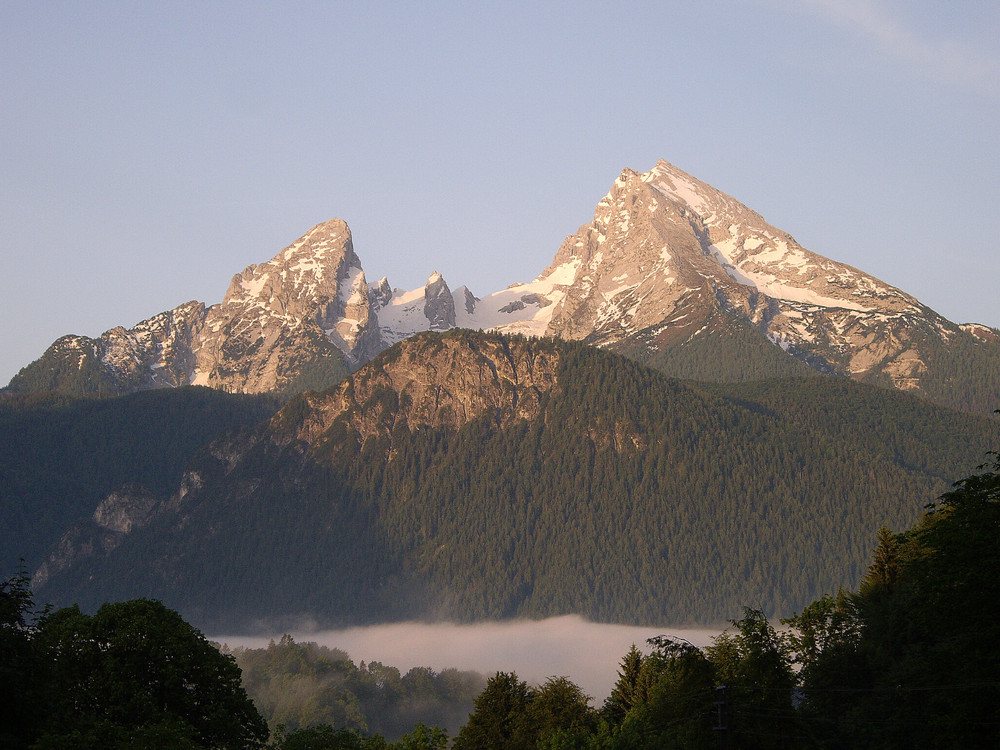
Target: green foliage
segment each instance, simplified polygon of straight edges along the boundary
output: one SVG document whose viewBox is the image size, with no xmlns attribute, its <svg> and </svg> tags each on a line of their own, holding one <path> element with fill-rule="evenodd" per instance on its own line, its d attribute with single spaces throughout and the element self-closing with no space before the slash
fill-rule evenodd
<svg viewBox="0 0 1000 750">
<path fill-rule="evenodd" d="M 3 718 L 0 734 L 4 747 L 46 749 L 161 748 L 262 748 L 268 736 L 267 726 L 240 685 L 240 673 L 231 657 L 222 654 L 180 616 L 152 599 L 105 605 L 91 618 L 74 607 L 36 613 L 25 574 L 0 584 L 0 669 Z"/>
<path fill-rule="evenodd" d="M 620 723 L 631 709 L 645 701 L 648 694 L 647 685 L 643 671 L 643 655 L 633 643 L 628 653 L 623 657 L 617 680 L 608 699 L 602 709 L 602 715 L 615 723 Z"/>
<path fill-rule="evenodd" d="M 156 601 L 140 600 L 103 605 L 92 618 L 73 607 L 60 610 L 42 619 L 34 639 L 36 647 L 53 666 L 50 676 L 52 692 L 42 743 L 53 747 L 82 733 L 100 739 L 100 746 L 107 746 L 108 738 L 149 738 L 149 732 L 179 734 L 196 747 L 241 748 L 262 746 L 268 735 L 267 727 L 240 685 L 240 672 L 231 657 L 225 656 L 177 614 Z"/>
<path fill-rule="evenodd" d="M 871 567 L 855 595 L 822 600 L 789 622 L 793 627 L 793 644 L 804 666 L 801 674 L 805 701 L 803 712 L 822 733 L 824 747 L 841 747 L 846 741 L 859 748 L 987 747 L 993 743 L 1000 715 L 1000 660 L 996 647 L 1000 633 L 996 607 L 1000 591 L 1000 460 L 995 460 L 942 495 L 918 524 L 902 535 L 880 532 Z"/>
<path fill-rule="evenodd" d="M 732 621 L 736 632 L 725 631 L 706 651 L 714 669 L 717 684 L 726 690 L 726 713 L 727 731 L 738 738 L 740 746 L 746 748 L 791 748 L 799 746 L 800 734 L 792 702 L 795 679 L 791 666 L 791 658 L 774 628 L 760 611 L 745 609 L 743 618 Z"/>
<path fill-rule="evenodd" d="M 0 584 L 0 747 L 18 749 L 26 746 L 45 717 L 45 708 L 43 698 L 44 685 L 36 677 L 43 673 L 44 662 L 33 646 L 31 638 L 38 616 L 46 614 L 36 610 L 27 573 L 23 570 Z"/>
<path fill-rule="evenodd" d="M 553 677 L 537 688 L 528 686 L 513 673 L 498 672 L 475 699 L 474 708 L 455 741 L 455 748 L 686 749 L 737 747 L 747 749 L 992 747 L 1000 714 L 1000 663 L 995 646 L 999 633 L 995 612 L 1000 554 L 1000 458 L 994 464 L 954 485 L 911 530 L 898 536 L 880 528 L 872 560 L 857 592 L 823 596 L 784 622 L 789 630 L 779 634 L 760 610 L 748 609 L 705 650 L 666 635 L 648 639 L 652 652 L 644 656 L 634 645 L 623 658 L 615 687 L 600 713 L 591 710 L 588 697 L 566 677 Z M 446 735 L 420 726 L 393 747 L 445 747 Z"/>
<path fill-rule="evenodd" d="M 319 724 L 314 726 L 296 729 L 290 733 L 285 733 L 282 729 L 272 747 L 276 750 L 388 750 L 389 746 L 381 736 L 365 734 L 356 730 L 342 727 L 337 729 L 328 724 Z"/>
<path fill-rule="evenodd" d="M 596 725 L 596 714 L 589 704 L 592 699 L 564 675 L 549 678 L 533 692 L 527 710 L 527 722 L 536 744 L 543 747 L 578 747 L 583 739 L 592 733 Z"/>
<path fill-rule="evenodd" d="M 393 750 L 445 750 L 449 745 L 449 738 L 447 733 L 439 727 L 426 725 L 419 721 L 411 732 L 405 735 L 392 745 Z"/>
<path fill-rule="evenodd" d="M 527 710 L 532 695 L 526 683 L 518 679 L 515 673 L 498 672 L 490 678 L 482 693 L 475 699 L 474 708 L 466 723 L 457 735 L 454 746 L 455 750 L 522 750 L 530 747 Z"/>
<path fill-rule="evenodd" d="M 476 673 L 447 669 L 440 672 L 418 666 L 401 675 L 398 669 L 376 662 L 355 664 L 345 652 L 311 643 L 298 643 L 286 635 L 262 649 L 236 649 L 232 654 L 243 673 L 243 685 L 271 727 L 294 731 L 322 724 L 354 732 L 383 736 L 393 740 L 413 731 L 412 742 L 429 741 L 449 728 L 457 729 L 469 714 L 475 697 L 483 688 L 486 679 Z M 417 732 L 413 726 L 418 723 L 430 724 Z"/>
<path fill-rule="evenodd" d="M 704 653 L 687 642 L 659 635 L 647 641 L 654 651 L 648 656 L 643 658 L 634 645 L 624 658 L 619 680 L 603 711 L 604 715 L 616 728 L 614 747 L 695 748 L 710 746 L 712 737 L 710 723 L 714 695 L 713 668 Z"/>
<path fill-rule="evenodd" d="M 552 677 L 539 687 L 531 688 L 514 673 L 497 672 L 488 682 L 484 690 L 476 699 L 474 709 L 455 740 L 455 750 L 515 750 L 535 748 L 586 748 L 596 726 L 596 713 L 589 705 L 590 697 L 566 677 Z"/>
</svg>

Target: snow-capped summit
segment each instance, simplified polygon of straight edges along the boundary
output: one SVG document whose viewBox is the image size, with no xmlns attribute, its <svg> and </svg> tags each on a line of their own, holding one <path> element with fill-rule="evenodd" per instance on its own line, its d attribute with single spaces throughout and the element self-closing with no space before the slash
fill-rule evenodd
<svg viewBox="0 0 1000 750">
<path fill-rule="evenodd" d="M 624 169 L 595 209 L 594 219 L 564 241 L 549 266 L 531 282 L 514 285 L 464 305 L 456 299 L 456 326 L 584 340 L 653 362 L 669 348 L 691 346 L 739 326 L 766 348 L 769 343 L 820 372 L 842 375 L 930 395 L 946 403 L 963 402 L 943 392 L 933 394 L 926 385 L 954 367 L 953 342 L 996 344 L 1000 338 L 983 326 L 956 326 L 904 292 L 860 270 L 809 251 L 734 198 L 662 160 L 646 173 Z M 715 378 L 711 360 L 697 370 L 697 377 Z M 1000 365 L 1000 351 L 975 351 Z"/>
<path fill-rule="evenodd" d="M 351 233 L 345 221 L 334 219 L 316 226 L 265 264 L 251 265 L 234 277 L 221 304 L 209 307 L 199 339 L 193 348 L 197 362 L 190 382 L 233 390 L 264 391 L 274 389 L 295 376 L 288 368 L 287 355 L 292 339 L 304 345 L 303 337 L 334 344 L 349 364 L 358 364 L 371 358 L 380 349 L 377 328 L 361 263 L 353 249 Z"/>
<path fill-rule="evenodd" d="M 462 327 L 578 339 L 617 350 L 685 377 L 721 378 L 719 357 L 728 361 L 729 378 L 768 377 L 772 371 L 743 369 L 749 348 L 774 360 L 799 360 L 819 371 L 909 389 L 945 403 L 969 405 L 957 393 L 953 371 L 1000 370 L 1000 334 L 983 326 L 956 326 L 900 290 L 857 269 L 811 252 L 737 200 L 662 160 L 647 172 L 624 169 L 597 205 L 593 219 L 564 241 L 550 264 L 536 278 L 478 298 L 462 285 L 453 292 L 437 270 L 415 290 L 391 289 L 386 277 L 369 287 L 346 223 L 339 218 L 317 225 L 265 264 L 251 265 L 234 277 L 221 303 L 208 307 L 193 301 L 127 329 L 117 327 L 95 340 L 65 336 L 11 382 L 11 388 L 115 392 L 194 383 L 235 391 L 294 390 L 318 385 L 364 363 L 383 349 L 418 332 Z M 978 394 L 976 410 L 995 408 L 996 388 L 969 387 Z M 687 357 L 688 369 L 678 369 L 673 352 L 695 352 Z M 980 357 L 976 365 L 955 365 L 955 357 Z M 739 338 L 744 349 L 720 343 L 726 336 Z"/>
</svg>

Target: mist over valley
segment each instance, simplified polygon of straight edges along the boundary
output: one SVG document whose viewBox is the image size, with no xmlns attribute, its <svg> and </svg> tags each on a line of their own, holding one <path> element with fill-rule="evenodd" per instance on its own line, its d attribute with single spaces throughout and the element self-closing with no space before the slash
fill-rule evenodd
<svg viewBox="0 0 1000 750">
<path fill-rule="evenodd" d="M 297 643 L 312 642 L 347 652 L 354 662 L 378 662 L 396 667 L 404 672 L 414 667 L 430 667 L 436 670 L 451 668 L 476 671 L 488 677 L 498 671 L 515 671 L 521 679 L 538 686 L 551 676 L 567 676 L 593 698 L 595 705 L 600 705 L 611 692 L 622 658 L 633 644 L 648 652 L 647 639 L 661 635 L 683 639 L 699 647 L 707 646 L 728 624 L 711 629 L 633 626 L 595 623 L 574 614 L 539 620 L 520 620 L 469 624 L 412 622 L 384 624 L 335 630 L 294 630 L 289 633 Z M 210 639 L 231 648 L 265 648 L 269 642 L 280 640 L 283 632 L 251 635 L 211 635 Z"/>
</svg>

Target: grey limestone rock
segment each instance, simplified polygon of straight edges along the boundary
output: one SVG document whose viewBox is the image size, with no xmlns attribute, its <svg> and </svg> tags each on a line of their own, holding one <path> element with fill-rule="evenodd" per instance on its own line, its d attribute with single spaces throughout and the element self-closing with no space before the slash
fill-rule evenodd
<svg viewBox="0 0 1000 750">
<path fill-rule="evenodd" d="M 455 306 L 453 297 L 450 290 L 441 275 L 435 271 L 429 278 L 424 289 L 424 314 L 428 321 L 430 330 L 446 330 L 456 326 Z"/>
<path fill-rule="evenodd" d="M 135 483 L 125 485 L 100 501 L 90 520 L 72 527 L 63 534 L 55 548 L 32 576 L 32 585 L 37 588 L 43 587 L 52 577 L 95 555 L 104 555 L 119 546 L 128 534 L 147 525 L 161 508 L 163 503 L 144 487 Z"/>
</svg>

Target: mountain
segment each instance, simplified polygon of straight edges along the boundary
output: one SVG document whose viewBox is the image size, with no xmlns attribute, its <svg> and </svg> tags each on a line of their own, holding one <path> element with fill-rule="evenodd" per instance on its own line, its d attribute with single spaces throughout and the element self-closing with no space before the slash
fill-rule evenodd
<svg viewBox="0 0 1000 750">
<path fill-rule="evenodd" d="M 87 516 L 57 540 L 35 579 L 41 600 L 92 607 L 104 600 L 154 595 L 206 629 L 292 627 L 300 616 L 320 625 L 343 625 L 414 618 L 469 620 L 578 613 L 602 621 L 715 625 L 747 605 L 784 615 L 840 585 L 852 585 L 864 569 L 879 525 L 901 528 L 999 442 L 1000 424 L 991 418 L 947 410 L 905 394 L 840 379 L 809 377 L 772 383 L 698 385 L 674 379 L 626 358 L 575 342 L 459 330 L 418 334 L 396 345 L 329 390 L 297 395 L 266 423 L 219 438 L 192 460 L 170 496 L 101 499 Z"/>
<path fill-rule="evenodd" d="M 203 387 L 153 390 L 107 399 L 78 398 L 49 394 L 8 394 L 0 399 L 0 579 L 15 571 L 20 557 L 34 571 L 58 544 L 69 558 L 86 549 L 103 549 L 148 520 L 157 503 L 176 489 L 186 467 L 201 447 L 220 434 L 257 424 L 273 415 L 281 403 L 274 396 L 231 394 Z"/>
<path fill-rule="evenodd" d="M 206 385 L 223 391 L 252 393 L 297 391 L 326 385 L 342 378 L 350 367 L 370 358 L 382 348 L 360 262 L 354 252 L 350 230 L 343 221 L 334 220 L 318 225 L 267 263 L 249 266 L 233 278 L 221 304 L 209 306 L 193 301 L 128 328 L 116 327 L 95 340 L 80 336 L 65 336 L 56 341 L 38 360 L 11 379 L 9 391 L 51 390 L 72 394 L 96 393 L 106 395 L 182 385 Z"/>
<path fill-rule="evenodd" d="M 502 311 L 522 304 L 519 322 L 481 321 L 499 324 L 499 329 L 557 336 L 611 348 L 678 376 L 708 380 L 748 380 L 794 373 L 793 359 L 817 371 L 913 392 L 950 406 L 986 413 L 1000 405 L 1000 333 L 981 325 L 960 326 L 950 322 L 909 295 L 857 269 L 810 252 L 740 202 L 661 160 L 649 173 L 625 169 L 596 209 L 594 220 L 563 242 L 551 265 L 532 283 L 501 292 Z M 476 306 L 477 317 L 483 307 L 498 308 L 491 296 Z"/>
<path fill-rule="evenodd" d="M 221 304 L 209 306 L 193 301 L 128 328 L 118 327 L 95 339 L 66 335 L 12 379 L 8 390 L 109 394 L 197 383 L 235 392 L 295 392 L 329 385 L 391 345 L 419 332 L 460 327 L 559 337 L 607 347 L 681 378 L 738 382 L 819 372 L 907 391 L 955 408 L 988 414 L 1000 404 L 1000 331 L 979 324 L 955 325 L 904 292 L 857 269 L 811 252 L 738 201 L 661 160 L 647 173 L 625 169 L 597 206 L 593 220 L 563 242 L 551 264 L 534 280 L 478 298 L 464 286 L 452 291 L 439 273 L 432 273 L 424 287 L 409 291 L 390 288 L 387 278 L 369 286 L 346 223 L 336 219 L 316 226 L 267 263 L 250 266 L 233 278 Z"/>
</svg>

